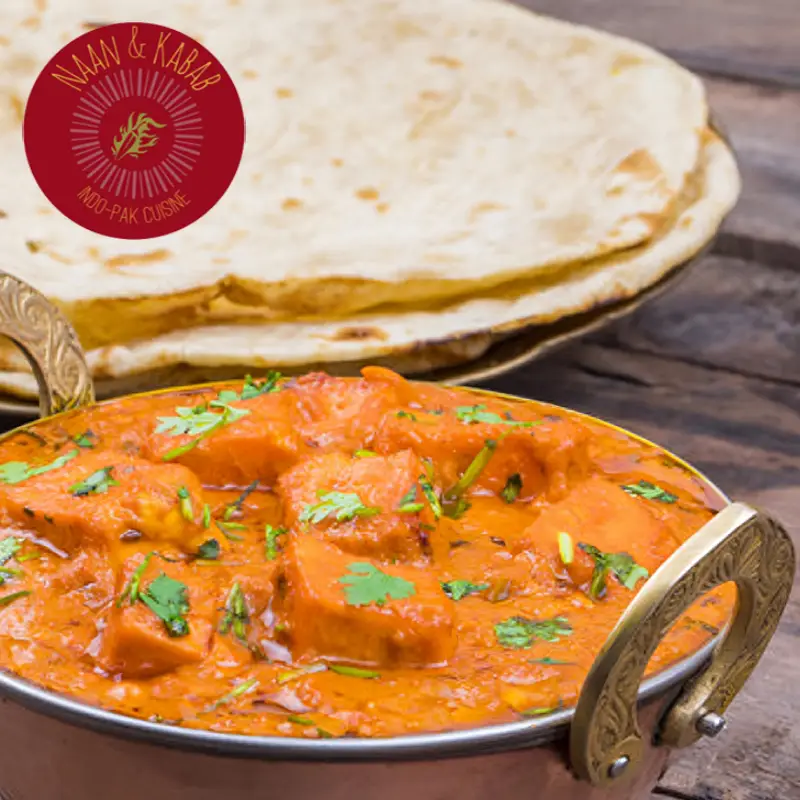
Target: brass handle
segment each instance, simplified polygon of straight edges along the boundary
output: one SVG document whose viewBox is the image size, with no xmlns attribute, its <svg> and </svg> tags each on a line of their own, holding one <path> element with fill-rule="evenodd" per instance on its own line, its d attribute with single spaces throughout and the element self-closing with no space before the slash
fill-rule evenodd
<svg viewBox="0 0 800 800">
<path fill-rule="evenodd" d="M 659 742 L 672 747 L 684 747 L 699 739 L 698 722 L 710 713 L 722 714 L 754 669 L 774 633 L 791 591 L 795 570 L 795 551 L 788 533 L 774 518 L 738 502 L 726 507 L 677 550 L 646 583 L 616 625 L 590 671 L 579 699 L 571 731 L 570 750 L 572 766 L 577 775 L 597 786 L 609 786 L 630 778 L 643 758 L 644 743 L 637 717 L 637 697 L 644 670 L 664 635 L 693 602 L 722 583 L 735 582 L 739 594 L 735 616 L 722 643 L 716 648 L 709 667 L 686 685 L 661 722 Z"/>
<path fill-rule="evenodd" d="M 29 284 L 9 274 L 0 271 L 0 334 L 7 336 L 22 351 L 32 368 L 39 388 L 40 413 L 45 416 L 94 402 L 94 390 L 90 372 L 76 333 L 62 312 Z"/>
</svg>

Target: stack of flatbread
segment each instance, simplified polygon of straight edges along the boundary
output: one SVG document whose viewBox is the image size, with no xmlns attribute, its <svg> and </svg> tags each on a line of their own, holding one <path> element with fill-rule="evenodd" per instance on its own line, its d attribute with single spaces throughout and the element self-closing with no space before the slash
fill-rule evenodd
<svg viewBox="0 0 800 800">
<path fill-rule="evenodd" d="M 712 237 L 739 194 L 739 175 L 731 152 L 711 130 L 702 82 L 678 65 L 640 44 L 536 15 L 496 0 L 228 0 L 3 0 L 0 17 L 0 267 L 28 281 L 64 309 L 76 327 L 102 394 L 186 380 L 232 376 L 269 367 L 298 370 L 312 365 L 344 370 L 373 361 L 414 373 L 478 357 L 499 335 L 560 319 L 641 292 L 698 252 Z M 116 240 L 81 229 L 52 208 L 33 180 L 20 139 L 23 104 L 40 69 L 66 42 L 100 23 L 145 20 L 175 28 L 199 40 L 223 62 L 239 90 L 248 123 L 243 163 L 226 195 L 206 216 L 182 231 L 153 240 Z M 8 345 L 0 350 L 0 391 L 34 397 L 35 384 L 21 355 Z"/>
</svg>

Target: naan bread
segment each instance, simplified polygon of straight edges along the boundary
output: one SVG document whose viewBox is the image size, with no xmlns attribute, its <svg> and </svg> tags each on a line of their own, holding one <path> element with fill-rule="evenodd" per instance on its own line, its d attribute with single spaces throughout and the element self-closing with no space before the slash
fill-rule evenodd
<svg viewBox="0 0 800 800">
<path fill-rule="evenodd" d="M 225 378 L 272 367 L 298 371 L 335 363 L 335 372 L 353 373 L 364 363 L 382 363 L 411 373 L 469 360 L 482 354 L 496 338 L 531 325 L 537 325 L 635 295 L 654 283 L 676 266 L 695 256 L 713 237 L 726 214 L 733 208 L 740 190 L 739 174 L 732 152 L 714 133 L 706 133 L 701 164 L 668 225 L 651 243 L 586 264 L 573 266 L 540 280 L 511 283 L 481 297 L 425 311 L 411 311 L 389 314 L 360 314 L 345 321 L 241 326 L 212 326 L 166 334 L 150 341 L 95 349 L 87 355 L 101 395 L 139 390 L 161 385 Z M 0 372 L 0 390 L 30 397 L 35 391 L 30 375 Z"/>
<path fill-rule="evenodd" d="M 30 282 L 69 313 L 86 348 L 113 344 L 215 321 L 330 319 L 391 303 L 409 308 L 476 295 L 512 280 L 546 278 L 549 271 L 648 242 L 669 215 L 699 157 L 700 137 L 708 118 L 702 83 L 678 65 L 642 45 L 488 0 L 114 0 L 2 0 L 0 10 L 0 266 Z M 52 209 L 33 180 L 24 155 L 20 133 L 22 107 L 40 68 L 60 47 L 95 24 L 140 19 L 173 27 L 201 40 L 223 62 L 239 89 L 248 122 L 243 164 L 227 194 L 211 212 L 187 229 L 152 241 L 118 241 L 84 231 Z M 307 359 L 316 335 L 304 344 L 290 343 L 296 361 Z M 220 351 L 239 333 L 218 333 Z M 353 343 L 332 346 L 348 355 Z M 393 329 L 386 341 L 408 337 Z"/>
</svg>

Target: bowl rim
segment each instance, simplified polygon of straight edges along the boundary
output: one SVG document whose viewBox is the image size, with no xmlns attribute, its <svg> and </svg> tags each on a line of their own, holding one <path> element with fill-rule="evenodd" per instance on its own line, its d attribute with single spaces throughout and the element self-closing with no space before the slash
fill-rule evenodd
<svg viewBox="0 0 800 800">
<path fill-rule="evenodd" d="M 328 739 L 304 739 L 289 737 L 225 733 L 196 728 L 186 728 L 137 718 L 101 708 L 46 688 L 0 667 L 0 698 L 13 701 L 33 712 L 102 734 L 174 749 L 239 758 L 254 758 L 271 761 L 348 762 L 431 760 L 449 757 L 465 757 L 539 746 L 565 736 L 574 716 L 575 707 L 566 708 L 538 718 L 463 729 L 380 738 L 343 737 Z M 521 403 L 542 402 L 556 411 L 562 411 L 619 433 L 667 455 L 711 489 L 728 505 L 731 501 L 719 487 L 693 466 L 663 447 L 618 425 L 585 413 L 554 404 L 481 388 L 411 380 L 410 383 L 427 384 Z M 700 648 L 643 681 L 637 694 L 640 706 L 664 695 L 696 674 L 705 664 L 725 634 L 724 628 Z M 79 415 L 86 410 L 139 398 L 194 392 L 238 382 L 225 380 L 145 391 L 113 398 L 39 418 L 0 434 L 0 443 L 23 431 L 59 417 Z"/>
</svg>

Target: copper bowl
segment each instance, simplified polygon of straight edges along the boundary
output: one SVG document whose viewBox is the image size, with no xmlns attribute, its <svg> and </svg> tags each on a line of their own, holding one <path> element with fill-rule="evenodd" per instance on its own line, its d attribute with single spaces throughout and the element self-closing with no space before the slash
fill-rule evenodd
<svg viewBox="0 0 800 800">
<path fill-rule="evenodd" d="M 352 738 L 313 740 L 223 734 L 167 726 L 119 715 L 46 690 L 0 670 L 0 721 L 6 734 L 0 752 L 0 800 L 220 800 L 299 800 L 308 798 L 380 800 L 482 800 L 488 797 L 551 800 L 632 800 L 646 797 L 663 772 L 670 753 L 724 728 L 724 712 L 752 672 L 773 635 L 790 594 L 795 570 L 795 554 L 791 539 L 779 523 L 767 513 L 727 499 L 714 485 L 693 470 L 727 505 L 684 544 L 650 577 L 619 621 L 592 665 L 576 707 L 529 720 L 459 731 L 381 739 Z M 94 402 L 93 384 L 75 333 L 63 315 L 35 290 L 12 276 L 0 273 L 0 332 L 18 344 L 33 367 L 39 386 L 42 415 L 64 413 Z M 733 581 L 739 590 L 736 609 L 726 630 L 703 648 L 668 669 L 643 681 L 644 669 L 665 633 L 690 605 L 714 587 Z"/>
</svg>

